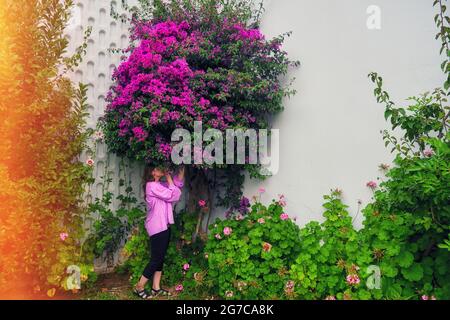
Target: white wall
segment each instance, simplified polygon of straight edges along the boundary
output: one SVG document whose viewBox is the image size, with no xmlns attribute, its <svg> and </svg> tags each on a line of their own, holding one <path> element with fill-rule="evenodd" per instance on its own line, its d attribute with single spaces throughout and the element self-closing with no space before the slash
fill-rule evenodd
<svg viewBox="0 0 450 320">
<path fill-rule="evenodd" d="M 265 187 L 267 191 L 262 200 L 269 201 L 280 193 L 284 194 L 288 201 L 287 213 L 297 217 L 301 225 L 313 219 L 321 220 L 322 196 L 335 187 L 343 188 L 345 201 L 349 204 L 352 214 L 356 214 L 358 198 L 367 203 L 372 194 L 365 186 L 366 182 L 379 177 L 378 164 L 390 161 L 392 157 L 384 147 L 380 131 L 386 127 L 383 115 L 383 107 L 376 104 L 373 94 L 373 86 L 367 76 L 370 71 L 378 71 L 385 79 L 385 84 L 393 99 L 402 102 L 404 98 L 439 86 L 443 80 L 440 71 L 439 44 L 433 39 L 436 32 L 433 20 L 432 0 L 275 0 L 267 0 L 262 29 L 268 37 L 292 30 L 294 35 L 287 40 L 285 48 L 292 58 L 302 61 L 302 67 L 291 74 L 297 77 L 295 84 L 298 94 L 286 102 L 286 110 L 275 119 L 274 127 L 280 129 L 280 169 L 278 174 L 263 182 L 247 181 L 244 192 L 249 197 L 255 194 L 259 186 Z M 74 78 L 90 84 L 89 102 L 92 106 L 90 123 L 92 127 L 104 108 L 104 97 L 108 86 L 112 66 L 118 63 L 118 57 L 108 54 L 107 49 L 112 46 L 120 47 L 126 44 L 127 26 L 110 20 L 108 0 L 86 0 L 77 2 L 81 5 L 82 25 L 93 24 L 94 30 L 87 57 Z M 366 26 L 367 15 L 366 10 L 369 5 L 378 5 L 381 9 L 381 30 L 368 30 Z M 105 165 L 106 157 L 103 146 L 99 146 L 97 164 L 97 184 L 94 188 L 94 198 L 101 190 L 99 173 Z M 72 28 L 69 33 L 73 40 L 80 40 L 80 28 Z M 135 171 L 132 178 L 138 183 L 140 179 L 139 171 Z M 112 163 L 117 176 L 117 161 L 113 156 Z M 355 221 L 360 224 L 360 215 Z"/>
<path fill-rule="evenodd" d="M 254 195 L 259 186 L 266 187 L 267 193 L 262 198 L 268 201 L 279 193 L 284 193 L 288 199 L 287 213 L 297 217 L 301 225 L 313 219 L 322 220 L 322 195 L 329 193 L 331 188 L 340 187 L 344 192 L 344 199 L 349 206 L 352 214 L 356 215 L 358 198 L 365 204 L 371 199 L 371 192 L 365 185 L 367 181 L 376 179 L 380 174 L 377 167 L 381 163 L 390 163 L 392 156 L 384 147 L 380 130 L 388 128 L 383 118 L 384 108 L 376 103 L 373 94 L 373 85 L 367 77 L 368 72 L 377 71 L 385 78 L 385 85 L 395 102 L 404 102 L 404 98 L 435 88 L 444 82 L 440 70 L 439 44 L 435 39 L 434 11 L 431 0 L 331 0 L 323 1 L 301 0 L 267 0 L 262 29 L 270 37 L 292 29 L 293 35 L 286 43 L 286 49 L 292 58 L 301 60 L 303 66 L 293 74 L 298 78 L 295 84 L 298 94 L 286 102 L 286 110 L 275 120 L 274 127 L 280 129 L 280 169 L 278 174 L 262 183 L 246 182 L 246 196 Z M 381 9 L 381 30 L 368 30 L 366 9 L 370 5 L 378 5 Z M 355 220 L 356 224 L 361 224 L 361 214 Z"/>
</svg>

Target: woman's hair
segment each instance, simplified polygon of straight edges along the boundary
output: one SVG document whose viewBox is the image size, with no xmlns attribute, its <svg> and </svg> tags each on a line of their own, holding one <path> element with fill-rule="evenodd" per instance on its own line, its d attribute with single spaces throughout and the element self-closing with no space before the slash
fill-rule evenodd
<svg viewBox="0 0 450 320">
<path fill-rule="evenodd" d="M 154 177 L 153 177 L 152 173 L 154 169 L 154 167 L 150 166 L 146 166 L 144 169 L 143 177 L 142 182 L 144 193 L 146 192 L 146 184 L 149 182 L 154 181 Z"/>
<path fill-rule="evenodd" d="M 142 182 L 144 193 L 146 192 L 146 184 L 149 182 L 154 181 L 153 172 L 154 169 L 156 168 L 164 172 L 166 171 L 166 168 L 162 166 L 149 166 L 147 165 L 144 169 L 143 177 Z"/>
</svg>

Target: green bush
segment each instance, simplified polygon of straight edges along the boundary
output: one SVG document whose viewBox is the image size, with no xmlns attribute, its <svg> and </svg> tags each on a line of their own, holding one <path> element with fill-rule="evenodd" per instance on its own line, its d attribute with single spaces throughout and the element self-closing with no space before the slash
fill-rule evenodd
<svg viewBox="0 0 450 320">
<path fill-rule="evenodd" d="M 234 218 L 223 220 L 218 219 L 214 225 L 210 226 L 210 233 L 205 249 L 208 259 L 209 270 L 208 275 L 213 284 L 218 290 L 219 297 L 230 299 L 280 299 L 292 295 L 289 276 L 289 268 L 298 255 L 300 246 L 299 227 L 283 213 L 283 208 L 280 203 L 275 201 L 267 207 L 258 202 L 251 207 L 251 212 L 245 216 L 239 215 Z"/>
<path fill-rule="evenodd" d="M 450 255 L 448 250 L 441 245 L 448 238 L 450 217 L 450 148 L 448 142 L 443 142 L 436 139 L 427 141 L 433 146 L 433 155 L 428 157 L 398 157 L 395 161 L 396 166 L 387 173 L 389 179 L 380 185 L 381 189 L 375 192 L 375 201 L 364 209 L 365 218 L 364 228 L 361 232 L 362 241 L 369 244 L 371 250 L 378 259 L 382 274 L 383 295 L 387 298 L 394 298 L 435 297 L 439 299 L 450 299 Z"/>
<path fill-rule="evenodd" d="M 300 253 L 290 270 L 291 276 L 295 283 L 295 289 L 296 297 L 309 300 L 318 299 L 368 299 L 372 296 L 365 285 L 369 275 L 366 271 L 372 259 L 366 245 L 360 242 L 358 232 L 354 229 L 351 218 L 346 210 L 347 206 L 343 204 L 339 197 L 339 192 L 335 191 L 329 196 L 323 197 L 327 200 L 324 205 L 325 211 L 323 215 L 326 219 L 324 223 L 311 222 L 300 230 Z M 379 290 L 375 290 L 373 294 L 380 296 Z"/>
</svg>

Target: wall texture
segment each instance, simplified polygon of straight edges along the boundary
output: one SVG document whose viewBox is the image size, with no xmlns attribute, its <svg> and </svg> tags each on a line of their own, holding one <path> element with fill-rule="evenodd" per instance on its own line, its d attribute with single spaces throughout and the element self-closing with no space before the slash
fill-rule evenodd
<svg viewBox="0 0 450 320">
<path fill-rule="evenodd" d="M 381 106 L 376 104 L 372 93 L 373 87 L 366 75 L 372 71 L 378 71 L 385 79 L 385 85 L 395 101 L 403 102 L 406 97 L 432 89 L 441 84 L 439 45 L 434 39 L 435 30 L 432 1 L 418 0 L 326 0 L 322 1 L 304 0 L 267 0 L 262 30 L 269 37 L 292 30 L 294 35 L 286 41 L 286 49 L 292 58 L 302 61 L 302 67 L 291 72 L 297 79 L 294 85 L 298 92 L 296 96 L 286 101 L 286 111 L 275 119 L 274 127 L 280 129 L 280 169 L 278 173 L 264 182 L 247 181 L 244 192 L 248 196 L 255 194 L 258 187 L 263 186 L 267 190 L 262 199 L 268 201 L 282 192 L 286 197 L 288 202 L 287 212 L 303 224 L 313 219 L 321 220 L 322 195 L 337 187 L 343 189 L 345 199 L 355 217 L 356 225 L 361 223 L 357 202 L 361 199 L 363 204 L 370 200 L 371 193 L 365 186 L 367 181 L 376 179 L 380 175 L 377 168 L 380 163 L 388 163 L 393 159 L 384 147 L 380 131 L 386 127 Z M 104 98 L 110 82 L 111 72 L 119 61 L 119 55 L 109 53 L 108 48 L 123 48 L 127 43 L 127 25 L 110 18 L 110 0 L 85 0 L 77 2 L 77 12 L 79 19 L 75 19 L 68 31 L 71 41 L 71 51 L 82 39 L 82 26 L 93 25 L 92 38 L 89 43 L 88 54 L 80 68 L 73 75 L 74 79 L 89 84 L 90 126 L 94 127 L 105 106 Z M 113 155 L 108 156 L 104 145 L 98 145 L 96 152 L 96 183 L 93 187 L 92 197 L 100 196 L 106 188 L 117 192 L 119 175 L 119 162 Z M 369 30 L 366 25 L 368 15 L 366 11 L 369 5 L 377 5 L 381 10 L 381 30 Z M 108 186 L 104 186 L 101 179 L 108 161 L 115 180 Z M 130 170 L 132 182 L 138 190 L 141 167 Z M 220 216 L 223 210 L 218 209 L 215 214 Z"/>
</svg>

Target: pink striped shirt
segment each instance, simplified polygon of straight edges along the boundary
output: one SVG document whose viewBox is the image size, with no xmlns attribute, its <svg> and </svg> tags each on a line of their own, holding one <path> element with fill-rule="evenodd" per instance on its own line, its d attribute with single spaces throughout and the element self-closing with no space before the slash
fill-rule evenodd
<svg viewBox="0 0 450 320">
<path fill-rule="evenodd" d="M 170 224 L 174 224 L 173 209 L 172 204 L 179 201 L 181 196 L 181 189 L 183 186 L 183 181 L 179 180 L 178 177 L 173 177 L 174 184 L 170 185 L 165 182 L 148 182 L 146 185 L 146 196 L 145 198 L 147 206 L 147 215 L 145 225 L 147 232 L 151 236 L 167 230 Z"/>
</svg>

